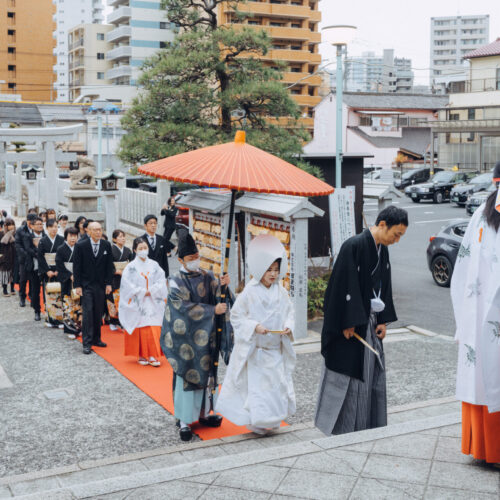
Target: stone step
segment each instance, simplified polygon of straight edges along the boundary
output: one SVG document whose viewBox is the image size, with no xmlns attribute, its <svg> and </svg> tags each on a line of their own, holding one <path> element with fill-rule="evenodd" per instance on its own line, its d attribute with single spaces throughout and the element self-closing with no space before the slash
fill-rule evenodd
<svg viewBox="0 0 500 500">
<path fill-rule="evenodd" d="M 434 429 L 460 423 L 460 413 L 453 413 L 391 425 L 385 427 L 336 436 L 312 439 L 276 446 L 267 447 L 233 453 L 222 452 L 216 456 L 204 455 L 192 456 L 192 460 L 177 463 L 173 460 L 161 466 L 147 468 L 139 465 L 139 461 L 125 463 L 113 470 L 103 468 L 59 475 L 36 485 L 38 489 L 36 493 L 15 495 L 22 489 L 20 484 L 10 486 L 16 498 L 31 499 L 71 499 L 100 498 L 105 495 L 141 488 L 176 480 L 190 478 L 194 481 L 204 482 L 204 475 L 259 464 L 270 463 L 331 449 L 355 445 L 381 439 Z"/>
<path fill-rule="evenodd" d="M 89 498 L 128 489 L 194 476 L 311 453 L 318 451 L 318 447 L 328 449 L 452 424 L 460 422 L 459 403 L 450 397 L 394 407 L 389 410 L 389 423 L 387 427 L 337 436 L 326 437 L 314 427 L 312 422 L 284 427 L 274 435 L 259 437 L 252 434 L 193 443 L 104 459 L 84 462 L 61 468 L 9 477 L 0 479 L 0 498 Z"/>
</svg>

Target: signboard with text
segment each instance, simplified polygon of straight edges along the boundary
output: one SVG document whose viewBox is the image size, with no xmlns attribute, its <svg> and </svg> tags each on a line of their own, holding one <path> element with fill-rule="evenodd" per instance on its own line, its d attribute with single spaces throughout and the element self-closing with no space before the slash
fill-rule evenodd
<svg viewBox="0 0 500 500">
<path fill-rule="evenodd" d="M 355 211 L 354 207 L 355 197 L 355 186 L 349 186 L 345 188 L 336 189 L 334 193 L 329 196 L 329 202 L 331 226 L 332 252 L 334 259 L 337 256 L 344 241 L 356 234 L 355 225 Z"/>
</svg>

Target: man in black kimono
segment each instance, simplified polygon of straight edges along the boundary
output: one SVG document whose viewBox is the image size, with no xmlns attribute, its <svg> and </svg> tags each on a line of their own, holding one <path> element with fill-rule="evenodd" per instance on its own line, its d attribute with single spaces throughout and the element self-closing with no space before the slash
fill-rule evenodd
<svg viewBox="0 0 500 500">
<path fill-rule="evenodd" d="M 397 320 L 392 297 L 391 273 L 387 246 L 398 242 L 405 233 L 408 226 L 408 215 L 405 210 L 391 206 L 379 213 L 374 226 L 344 242 L 335 263 L 324 300 L 324 322 L 321 341 L 321 352 L 325 360 L 320 386 L 315 425 L 326 434 L 339 434 L 387 425 L 387 412 L 385 366 L 382 341 L 386 334 L 386 324 Z M 379 353 L 378 357 L 362 344 L 355 334 L 362 338 Z"/>
<path fill-rule="evenodd" d="M 141 236 L 147 243 L 149 250 L 148 257 L 157 262 L 164 271 L 167 279 L 169 275 L 168 257 L 167 254 L 170 251 L 169 246 L 164 238 L 156 233 L 158 225 L 157 216 L 150 214 L 144 218 L 144 225 L 147 232 Z"/>
</svg>

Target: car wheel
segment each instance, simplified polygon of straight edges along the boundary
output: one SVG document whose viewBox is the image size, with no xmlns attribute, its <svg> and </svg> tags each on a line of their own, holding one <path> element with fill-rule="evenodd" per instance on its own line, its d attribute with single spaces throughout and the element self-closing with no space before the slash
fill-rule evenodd
<svg viewBox="0 0 500 500">
<path fill-rule="evenodd" d="M 438 191 L 438 192 L 435 193 L 433 197 L 434 203 L 435 203 L 439 204 L 443 202 L 443 193 Z"/>
<path fill-rule="evenodd" d="M 449 287 L 450 285 L 453 269 L 453 267 L 449 259 L 445 255 L 440 255 L 435 258 L 432 262 L 431 267 L 432 276 L 437 285 L 443 287 Z"/>
<path fill-rule="evenodd" d="M 419 203 L 420 201 L 420 199 L 418 198 L 412 198 L 412 201 L 415 203 Z"/>
</svg>

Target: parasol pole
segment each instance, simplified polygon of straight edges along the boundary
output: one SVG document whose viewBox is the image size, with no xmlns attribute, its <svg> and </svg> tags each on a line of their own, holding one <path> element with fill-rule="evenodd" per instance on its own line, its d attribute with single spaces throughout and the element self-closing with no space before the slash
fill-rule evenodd
<svg viewBox="0 0 500 500">
<path fill-rule="evenodd" d="M 217 375 L 219 362 L 219 358 L 222 336 L 222 332 L 225 320 L 225 315 L 216 316 L 216 331 L 215 348 L 212 359 L 213 361 L 213 385 L 210 397 L 210 411 L 214 411 L 214 399 L 218 384 L 217 379 Z M 232 233 L 234 222 L 235 203 L 237 191 L 234 188 L 231 192 L 231 197 L 229 217 L 229 223 L 227 233 L 225 253 L 223 271 L 223 275 L 228 274 L 230 252 L 232 237 Z M 221 299 L 220 303 L 225 303 L 227 300 L 227 286 L 225 285 L 221 287 Z"/>
</svg>

